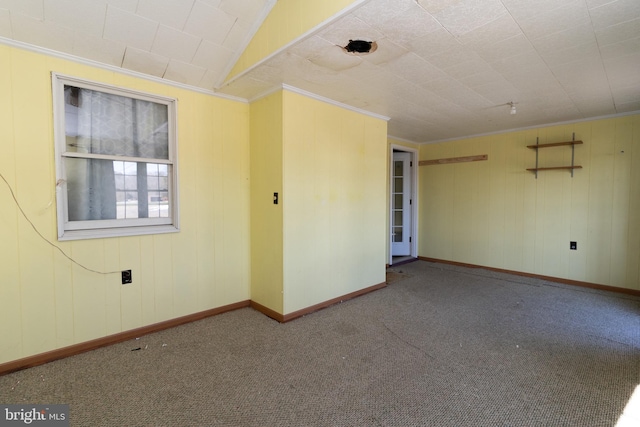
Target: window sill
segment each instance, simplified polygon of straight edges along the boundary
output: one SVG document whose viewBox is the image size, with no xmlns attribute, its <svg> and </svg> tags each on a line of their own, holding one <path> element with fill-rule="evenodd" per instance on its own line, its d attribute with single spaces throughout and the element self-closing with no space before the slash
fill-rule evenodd
<svg viewBox="0 0 640 427">
<path fill-rule="evenodd" d="M 142 235 L 159 234 L 174 233 L 179 232 L 179 228 L 173 225 L 159 225 L 155 226 L 126 227 L 118 228 L 93 229 L 89 230 L 71 230 L 65 231 L 63 235 L 58 237 L 58 241 L 67 241 L 91 239 L 106 238 L 122 237 Z"/>
</svg>

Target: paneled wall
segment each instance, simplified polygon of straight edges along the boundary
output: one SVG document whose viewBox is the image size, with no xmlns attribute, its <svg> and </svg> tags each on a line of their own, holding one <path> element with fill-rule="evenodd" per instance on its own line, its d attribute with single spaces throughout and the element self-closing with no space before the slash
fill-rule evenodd
<svg viewBox="0 0 640 427">
<path fill-rule="evenodd" d="M 5 177 L 30 221 L 51 244 L 39 236 L 20 213 L 6 185 L 0 182 L 0 363 L 24 357 L 193 313 L 249 299 L 250 254 L 249 213 L 249 105 L 159 84 L 6 46 L 0 45 L 0 173 Z M 178 159 L 181 232 L 170 234 L 63 242 L 57 242 L 54 153 L 52 121 L 51 71 L 68 75 L 178 98 Z M 98 274 L 87 271 L 69 261 L 52 244 L 82 264 L 99 271 L 133 270 L 133 284 L 122 286 L 119 274 Z"/>
<path fill-rule="evenodd" d="M 420 160 L 486 154 L 490 155 L 488 161 L 420 167 L 420 222 L 419 255 L 428 257 L 631 289 L 640 289 L 640 115 L 629 116 L 541 128 L 421 146 Z M 575 163 L 584 167 L 575 171 L 574 178 L 565 170 L 539 171 L 537 180 L 533 173 L 524 169 L 535 167 L 535 151 L 525 147 L 539 140 L 540 144 L 571 140 L 574 132 L 576 139 L 585 143 L 575 147 Z M 539 149 L 540 166 L 559 166 L 571 163 L 571 149 L 567 147 Z M 577 241 L 577 250 L 569 250 L 569 241 Z"/>
<path fill-rule="evenodd" d="M 282 201 L 277 205 L 273 203 L 273 193 L 277 192 L 281 197 L 283 186 L 282 168 L 283 164 L 283 111 L 282 90 L 251 103 L 251 297 L 253 301 L 283 315 L 283 222 Z"/>
<path fill-rule="evenodd" d="M 284 113 L 283 160 L 284 278 L 284 313 L 290 313 L 385 281 L 385 240 L 387 161 L 387 121 L 318 101 L 293 92 L 285 91 L 283 102 Z"/>
</svg>

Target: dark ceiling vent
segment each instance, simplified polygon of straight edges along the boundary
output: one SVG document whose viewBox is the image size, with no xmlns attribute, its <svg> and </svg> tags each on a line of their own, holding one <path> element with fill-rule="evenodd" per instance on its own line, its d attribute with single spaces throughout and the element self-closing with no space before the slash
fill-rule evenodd
<svg viewBox="0 0 640 427">
<path fill-rule="evenodd" d="M 349 43 L 345 46 L 343 48 L 346 52 L 352 54 L 356 55 L 360 54 L 361 55 L 370 53 L 374 52 L 377 48 L 377 43 L 372 41 L 356 40 L 349 40 Z"/>
</svg>

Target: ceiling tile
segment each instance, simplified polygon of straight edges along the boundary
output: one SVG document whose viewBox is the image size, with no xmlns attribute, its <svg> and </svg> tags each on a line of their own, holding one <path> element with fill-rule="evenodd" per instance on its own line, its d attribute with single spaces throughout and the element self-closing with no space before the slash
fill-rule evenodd
<svg viewBox="0 0 640 427">
<path fill-rule="evenodd" d="M 633 85 L 629 86 L 616 88 L 612 88 L 613 97 L 616 105 L 634 102 L 640 102 L 640 85 Z"/>
<path fill-rule="evenodd" d="M 481 71 L 458 79 L 461 83 L 470 88 L 473 89 L 477 86 L 480 86 L 492 83 L 496 83 L 500 82 L 505 81 L 504 77 L 499 74 L 492 68 L 491 70 Z"/>
<path fill-rule="evenodd" d="M 533 45 L 541 55 L 552 54 L 557 51 L 565 50 L 570 48 L 595 42 L 596 40 L 592 25 L 590 22 L 543 37 L 538 38 L 532 41 Z"/>
<path fill-rule="evenodd" d="M 606 95 L 610 96 L 609 83 L 604 67 L 599 57 L 594 56 L 570 63 L 552 67 L 552 71 L 567 93 L 573 97 L 578 96 L 582 97 L 592 93 L 596 94 L 599 98 Z"/>
<path fill-rule="evenodd" d="M 194 4 L 194 0 L 139 0 L 136 13 L 146 18 L 176 29 L 183 29 L 185 24 Z"/>
<path fill-rule="evenodd" d="M 443 26 L 446 29 L 455 36 L 460 36 L 495 20 L 508 12 L 500 0 L 463 0 L 433 15 Z"/>
<path fill-rule="evenodd" d="M 117 7 L 119 9 L 134 13 L 136 11 L 138 6 L 138 0 L 106 0 L 106 4 Z"/>
<path fill-rule="evenodd" d="M 432 15 L 434 15 L 452 6 L 462 2 L 464 0 L 416 0 L 417 4 L 419 5 Z"/>
<path fill-rule="evenodd" d="M 123 67 L 135 71 L 158 77 L 162 77 L 164 74 L 170 59 L 165 57 L 132 47 L 128 47 L 126 50 L 123 62 Z"/>
<path fill-rule="evenodd" d="M 606 45 L 599 48 L 602 55 L 603 60 L 607 61 L 607 60 L 615 58 L 620 56 L 633 55 L 640 52 L 640 37 L 637 38 L 626 40 L 618 43 Z"/>
<path fill-rule="evenodd" d="M 11 13 L 12 32 L 13 37 L 24 42 L 35 45 L 62 52 L 71 53 L 73 46 L 73 30 L 50 22 L 37 19 L 18 13 Z"/>
<path fill-rule="evenodd" d="M 446 76 L 445 72 L 431 64 L 423 58 L 413 53 L 408 53 L 397 58 L 383 65 L 382 68 L 390 73 L 395 75 L 399 79 L 405 79 L 419 85 L 431 81 L 443 78 Z"/>
<path fill-rule="evenodd" d="M 324 49 L 330 48 L 336 45 L 321 37 L 317 36 L 313 36 L 308 38 L 303 41 L 296 44 L 288 49 L 289 52 L 303 58 L 312 58 L 320 54 L 324 51 Z"/>
<path fill-rule="evenodd" d="M 392 18 L 385 20 L 380 24 L 375 27 L 380 30 L 383 35 L 402 45 L 406 45 L 410 42 L 415 39 L 442 28 L 442 26 L 428 13 L 422 8 L 415 3 L 411 3 L 408 9 L 400 13 L 395 14 Z M 412 31 L 407 31 L 408 27 Z"/>
<path fill-rule="evenodd" d="M 234 95 L 247 99 L 252 99 L 270 90 L 273 86 L 269 83 L 268 83 L 249 77 L 234 81 L 231 85 Z M 200 84 L 207 86 L 210 84 L 212 88 L 218 78 L 213 78 L 213 75 L 208 72 L 207 73 Z"/>
<path fill-rule="evenodd" d="M 23 15 L 42 20 L 44 19 L 44 11 L 43 0 L 0 0 L 0 9 L 5 9 L 22 14 Z"/>
<path fill-rule="evenodd" d="M 457 52 L 463 49 L 462 45 L 450 33 L 444 29 L 440 29 L 418 38 L 409 43 L 409 48 L 418 55 L 426 59 L 434 55 L 446 52 Z"/>
<path fill-rule="evenodd" d="M 252 24 L 251 23 L 247 23 L 239 19 L 236 20 L 223 42 L 223 46 L 229 49 L 237 52 L 239 49 L 244 48 L 248 38 L 251 35 L 250 32 Z"/>
<path fill-rule="evenodd" d="M 252 22 L 257 19 L 267 5 L 266 0 L 224 0 L 220 2 L 219 8 L 224 11 L 240 20 L 248 22 Z"/>
<path fill-rule="evenodd" d="M 462 35 L 457 38 L 460 43 L 469 46 L 482 46 L 490 44 L 494 44 L 521 34 L 523 32 L 510 14 L 504 14 L 496 19 L 488 23 L 470 31 Z"/>
<path fill-rule="evenodd" d="M 599 29 L 595 33 L 600 46 L 616 43 L 633 38 L 640 37 L 640 19 L 636 19 L 631 21 Z"/>
<path fill-rule="evenodd" d="M 457 64 L 451 67 L 445 68 L 444 71 L 447 75 L 458 80 L 466 78 L 474 75 L 480 73 L 494 73 L 495 75 L 495 70 L 485 61 L 481 59 L 470 59 L 469 61 L 465 61 Z"/>
<path fill-rule="evenodd" d="M 587 9 L 584 0 L 572 0 L 568 2 L 562 2 L 560 7 L 531 16 L 519 18 L 518 21 L 525 35 L 531 39 L 535 39 L 548 36 L 551 34 L 562 32 L 570 28 L 576 27 L 587 24 L 590 24 L 591 20 Z"/>
<path fill-rule="evenodd" d="M 441 53 L 435 55 L 431 55 L 425 58 L 433 65 L 442 69 L 448 68 L 463 63 L 474 60 L 480 61 L 483 59 L 478 54 L 470 50 L 460 47 L 459 49 Z"/>
<path fill-rule="evenodd" d="M 553 50 L 541 55 L 545 62 L 551 67 L 558 65 L 570 63 L 582 60 L 583 59 L 591 57 L 598 57 L 597 59 L 599 62 L 600 51 L 595 40 L 589 43 L 572 47 L 564 50 Z"/>
<path fill-rule="evenodd" d="M 532 17 L 536 15 L 549 12 L 565 4 L 567 0 L 557 1 L 559 0 L 537 0 L 533 1 L 529 0 L 501 0 L 510 13 L 517 20 L 524 18 Z"/>
<path fill-rule="evenodd" d="M 124 43 L 129 46 L 144 50 L 150 50 L 158 27 L 158 23 L 132 13 L 114 7 L 108 6 L 104 34 L 104 38 Z"/>
<path fill-rule="evenodd" d="M 163 56 L 173 58 L 187 63 L 191 62 L 202 40 L 201 38 L 184 33 L 172 28 L 160 24 L 150 52 Z"/>
<path fill-rule="evenodd" d="M 640 53 L 636 52 L 635 54 L 620 56 L 606 60 L 604 64 L 610 84 L 617 87 L 621 86 L 640 85 Z"/>
<path fill-rule="evenodd" d="M 346 46 L 350 40 L 356 40 L 375 41 L 383 37 L 382 33 L 352 15 L 348 15 L 340 20 L 326 31 L 321 31 L 318 35 L 324 39 L 338 46 Z"/>
<path fill-rule="evenodd" d="M 221 46 L 206 40 L 203 40 L 197 50 L 191 63 L 197 66 L 215 70 L 220 74 L 226 68 L 233 54 L 233 52 Z M 221 78 L 225 76 L 220 76 Z"/>
<path fill-rule="evenodd" d="M 194 86 L 200 83 L 205 74 L 206 70 L 205 68 L 175 60 L 171 60 L 168 65 L 163 77 L 170 80 Z"/>
<path fill-rule="evenodd" d="M 348 54 L 341 48 L 337 46 L 331 46 L 324 49 L 316 56 L 310 59 L 309 61 L 319 66 L 335 71 L 341 71 L 358 66 L 362 61 L 361 57 Z"/>
<path fill-rule="evenodd" d="M 103 33 L 107 7 L 103 0 L 87 0 L 80 2 L 76 0 L 44 0 L 44 10 L 45 20 L 97 37 L 101 37 Z"/>
<path fill-rule="evenodd" d="M 363 60 L 357 67 L 352 68 L 340 73 L 334 73 L 333 76 L 337 75 L 338 79 L 334 78 L 334 80 L 338 80 L 341 75 L 345 75 L 357 81 L 361 81 L 365 86 L 390 87 L 396 77 L 392 74 L 383 66 L 379 66 Z"/>
<path fill-rule="evenodd" d="M 474 109 L 488 107 L 493 103 L 462 84 L 451 78 L 446 78 L 442 81 L 433 81 L 421 86 L 443 98 L 464 108 L 470 108 Z"/>
<path fill-rule="evenodd" d="M 530 52 L 534 52 L 534 49 L 529 40 L 521 32 L 520 34 L 505 40 L 491 44 L 479 45 L 474 47 L 479 57 L 488 62 L 493 62 Z"/>
<path fill-rule="evenodd" d="M 199 0 L 200 2 L 214 8 L 219 8 L 222 2 L 222 0 Z"/>
<path fill-rule="evenodd" d="M 223 11 L 209 6 L 199 1 L 196 1 L 184 29 L 187 32 L 196 36 L 201 37 L 214 43 L 221 45 L 224 41 L 231 29 L 236 19 Z"/>
<path fill-rule="evenodd" d="M 388 62 L 409 52 L 404 48 L 394 43 L 387 38 L 377 39 L 378 47 L 376 51 L 370 54 L 362 56 L 362 59 L 370 63 L 377 65 Z"/>
<path fill-rule="evenodd" d="M 354 9 L 353 15 L 372 26 L 381 28 L 386 27 L 385 22 L 401 14 L 402 14 L 413 6 L 413 0 L 371 0 L 355 10 Z"/>
<path fill-rule="evenodd" d="M 636 111 L 640 111 L 640 101 L 635 101 L 633 102 L 617 104 L 616 103 L 615 108 L 617 113 L 631 112 Z"/>
<path fill-rule="evenodd" d="M 593 9 L 602 6 L 616 0 L 586 0 L 587 7 L 590 9 Z"/>
<path fill-rule="evenodd" d="M 602 28 L 640 18 L 640 2 L 637 0 L 616 0 L 596 8 L 590 10 L 592 24 L 596 30 Z"/>
<path fill-rule="evenodd" d="M 505 80 L 501 82 L 494 82 L 476 86 L 472 89 L 477 93 L 491 102 L 495 105 L 500 105 L 510 101 L 518 100 L 520 92 L 508 82 Z"/>
<path fill-rule="evenodd" d="M 103 63 L 119 67 L 122 66 L 126 47 L 123 43 L 104 39 L 102 38 L 76 32 L 74 33 L 73 54 L 77 56 L 86 58 Z"/>
</svg>

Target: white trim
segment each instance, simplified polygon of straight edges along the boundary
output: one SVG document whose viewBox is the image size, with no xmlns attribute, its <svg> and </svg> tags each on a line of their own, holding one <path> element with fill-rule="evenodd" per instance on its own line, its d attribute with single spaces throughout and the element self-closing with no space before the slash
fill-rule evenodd
<svg viewBox="0 0 640 427">
<path fill-rule="evenodd" d="M 51 73 L 56 177 L 57 232 L 59 241 L 175 232 L 179 231 L 178 161 L 178 130 L 178 99 L 125 88 L 121 90 L 118 86 L 67 76 L 53 72 Z M 123 97 L 143 100 L 166 106 L 168 118 L 168 158 L 164 159 L 68 152 L 66 144 L 64 87 L 68 85 L 75 86 L 91 90 L 105 92 Z M 168 176 L 169 208 L 170 214 L 169 218 L 148 218 L 86 221 L 69 221 L 68 212 L 68 199 L 65 164 L 65 158 L 98 159 L 168 164 L 171 172 Z"/>
<path fill-rule="evenodd" d="M 617 113 L 609 115 L 598 116 L 573 120 L 554 122 L 543 124 L 497 131 L 450 138 L 421 142 L 417 144 L 431 144 L 454 141 L 473 138 L 509 133 L 554 126 L 557 126 L 578 123 L 622 117 L 640 114 L 640 110 L 636 110 L 629 112 Z"/>
<path fill-rule="evenodd" d="M 76 230 L 66 231 L 63 236 L 59 237 L 57 241 L 67 241 L 91 239 L 119 237 L 143 235 L 158 234 L 175 233 L 180 231 L 179 227 L 172 225 L 151 225 L 153 226 L 130 227 L 103 229 L 81 230 Z"/>
<path fill-rule="evenodd" d="M 277 85 L 260 93 L 254 97 L 250 98 L 247 102 L 252 103 L 256 101 L 266 97 L 272 94 L 284 89 L 283 85 Z"/>
<path fill-rule="evenodd" d="M 348 105 L 304 90 L 285 84 L 283 84 L 282 89 L 302 95 L 316 100 L 349 110 L 362 114 L 386 121 L 390 121 L 389 117 L 381 115 Z"/>
<path fill-rule="evenodd" d="M 391 216 L 393 213 L 391 196 L 390 192 L 393 187 L 392 178 L 393 180 L 393 153 L 394 149 L 399 151 L 411 153 L 411 160 L 413 163 L 411 174 L 412 185 L 411 192 L 411 197 L 412 201 L 411 210 L 412 217 L 411 222 L 411 234 L 412 240 L 410 244 L 410 257 L 418 258 L 418 198 L 419 192 L 418 185 L 418 164 L 419 150 L 417 149 L 395 144 L 389 144 L 389 149 L 388 153 L 389 157 L 389 204 L 388 208 L 389 216 L 389 221 L 387 233 L 388 249 L 388 264 L 392 265 L 393 259 L 391 235 Z"/>
<path fill-rule="evenodd" d="M 253 22 L 253 24 L 245 38 L 241 44 L 234 53 L 231 59 L 227 64 L 221 76 L 215 84 L 214 87 L 217 89 L 223 86 L 226 78 L 233 68 L 265 20 L 278 0 L 268 0 L 261 12 L 258 19 Z"/>
<path fill-rule="evenodd" d="M 420 145 L 421 143 L 403 138 L 398 137 L 388 134 L 387 137 L 389 139 L 393 139 L 398 141 L 416 145 Z M 404 148 L 406 148 L 405 146 Z"/>
<path fill-rule="evenodd" d="M 89 66 L 141 79 L 198 93 L 243 103 L 248 103 L 247 99 L 225 94 L 224 94 L 198 87 L 177 82 L 119 67 L 80 57 L 67 53 L 57 51 L 37 46 L 0 36 L 0 44 L 4 44 L 12 47 L 62 59 Z"/>
<path fill-rule="evenodd" d="M 225 82 L 221 85 L 216 87 L 216 90 L 228 85 L 246 74 L 294 45 L 315 34 L 327 26 L 350 13 L 371 0 L 356 0 L 344 9 L 339 12 L 328 19 L 322 22 L 293 40 L 273 52 L 242 71 Z"/>
</svg>

